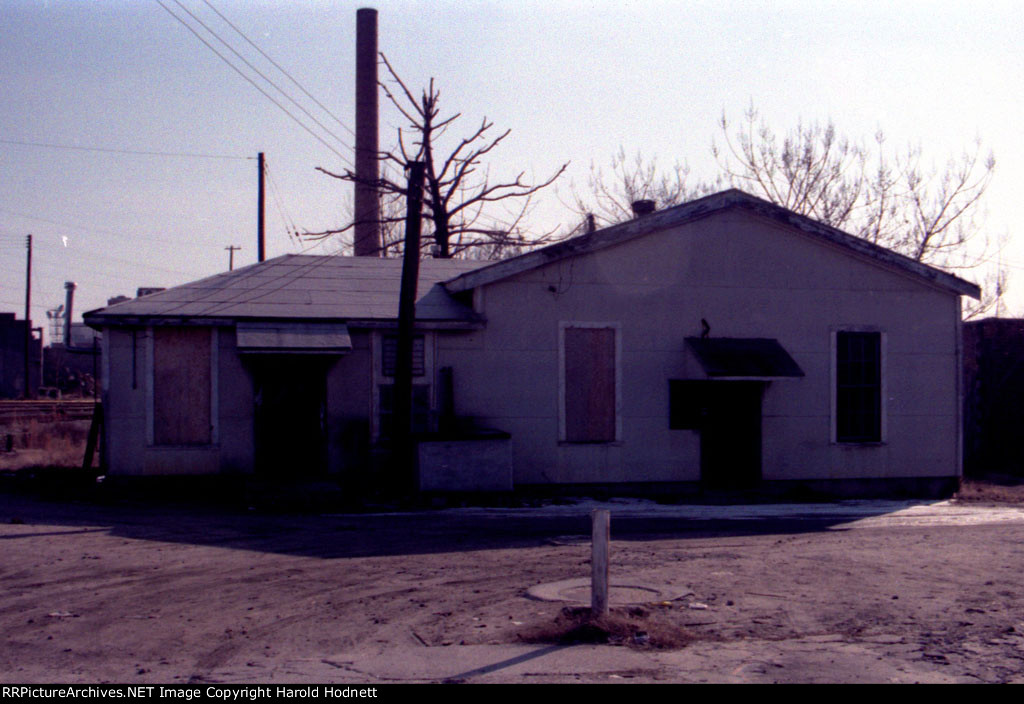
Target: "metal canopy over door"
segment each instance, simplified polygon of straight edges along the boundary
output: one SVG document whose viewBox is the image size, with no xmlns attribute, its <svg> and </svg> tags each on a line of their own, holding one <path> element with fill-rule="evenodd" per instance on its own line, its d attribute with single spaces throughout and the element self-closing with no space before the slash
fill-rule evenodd
<svg viewBox="0 0 1024 704">
<path fill-rule="evenodd" d="M 700 472 L 702 486 L 714 490 L 743 490 L 755 487 L 761 481 L 762 401 L 766 386 L 771 380 L 787 378 L 800 379 L 805 373 L 777 340 L 769 338 L 703 338 L 686 338 L 686 342 L 709 379 L 699 380 L 670 380 L 670 428 L 698 430 L 700 434 Z"/>
</svg>

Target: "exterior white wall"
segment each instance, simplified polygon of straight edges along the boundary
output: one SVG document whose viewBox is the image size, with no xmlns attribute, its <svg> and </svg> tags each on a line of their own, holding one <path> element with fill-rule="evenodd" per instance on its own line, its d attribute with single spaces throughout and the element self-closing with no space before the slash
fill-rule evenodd
<svg viewBox="0 0 1024 704">
<path fill-rule="evenodd" d="M 236 338 L 234 328 L 222 327 L 211 337 L 217 344 L 216 353 L 211 356 L 217 372 L 211 376 L 217 388 L 211 394 L 216 412 L 214 441 L 206 447 L 168 447 L 153 445 L 151 427 L 152 407 L 152 349 L 149 329 L 140 328 L 135 331 L 135 359 L 134 386 L 132 358 L 133 342 L 131 329 L 107 328 L 104 332 L 109 361 L 104 398 L 108 470 L 113 475 L 239 474 L 253 472 L 255 458 L 254 413 L 254 390 L 252 378 L 236 348 Z M 345 471 L 367 452 L 371 385 L 369 332 L 352 333 L 353 351 L 339 359 L 327 374 L 327 446 L 329 471 Z"/>
<path fill-rule="evenodd" d="M 352 351 L 339 359 L 328 371 L 327 382 L 327 433 L 328 471 L 342 473 L 348 475 L 359 469 L 368 451 L 370 425 L 368 416 L 373 388 L 371 374 L 372 363 L 371 334 L 367 331 L 351 332 Z"/>
<path fill-rule="evenodd" d="M 234 349 L 234 331 L 210 328 L 211 343 L 216 345 L 210 356 L 213 367 L 211 378 L 211 404 L 215 412 L 211 444 L 203 447 L 170 447 L 154 445 L 152 427 L 152 329 L 142 328 L 132 329 L 108 328 L 103 331 L 110 353 L 109 374 L 104 402 L 108 470 L 111 475 L 162 475 L 209 474 L 221 471 L 222 455 L 235 467 L 245 466 L 238 456 L 244 446 L 246 430 L 237 421 L 248 388 L 251 408 L 251 383 L 239 386 L 238 377 L 240 371 Z M 248 432 L 251 439 L 251 422 Z"/>
<path fill-rule="evenodd" d="M 733 210 L 599 251 L 563 260 L 484 287 L 475 299 L 487 321 L 484 331 L 439 336 L 437 365 L 454 367 L 456 409 L 511 434 L 516 483 L 696 481 L 700 476 L 700 445 L 697 431 L 668 430 L 668 379 L 705 378 L 699 364 L 686 347 L 685 338 L 701 336 L 701 318 L 708 320 L 713 337 L 776 338 L 804 370 L 806 377 L 770 381 L 763 398 L 762 475 L 764 479 L 840 479 L 956 476 L 959 472 L 957 377 L 958 296 L 743 210 Z M 619 323 L 621 356 L 621 441 L 602 445 L 574 445 L 558 442 L 559 397 L 558 354 L 560 325 L 569 322 Z M 836 330 L 869 329 L 884 332 L 886 442 L 872 445 L 842 445 L 832 442 L 832 335 Z"/>
</svg>

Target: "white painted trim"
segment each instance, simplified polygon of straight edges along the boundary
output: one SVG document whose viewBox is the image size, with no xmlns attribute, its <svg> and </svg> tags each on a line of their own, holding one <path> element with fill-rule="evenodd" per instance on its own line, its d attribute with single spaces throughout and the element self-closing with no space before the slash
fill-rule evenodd
<svg viewBox="0 0 1024 704">
<path fill-rule="evenodd" d="M 210 334 L 210 416 L 211 420 L 210 439 L 211 445 L 219 445 L 219 333 L 218 327 L 212 327 Z"/>
<path fill-rule="evenodd" d="M 395 381 L 394 377 L 383 374 L 383 336 L 397 334 L 397 328 L 391 327 L 386 329 L 372 330 L 371 335 L 371 362 L 372 368 L 370 378 L 371 382 L 370 397 L 370 436 L 372 442 L 377 442 L 380 437 L 380 385 L 393 385 Z M 428 390 L 428 403 L 431 410 L 435 409 L 437 378 L 436 358 L 437 337 L 435 333 L 415 328 L 414 334 L 424 336 L 424 373 L 422 377 L 413 377 L 413 387 L 426 386 Z"/>
<path fill-rule="evenodd" d="M 479 286 L 473 289 L 472 306 L 474 313 L 483 316 L 485 311 L 485 286 Z"/>
<path fill-rule="evenodd" d="M 963 330 L 962 307 L 962 299 L 957 296 L 955 308 L 956 321 L 955 352 L 956 406 L 955 412 L 957 433 L 956 434 L 956 468 L 956 477 L 963 477 L 964 455 L 964 398 L 965 394 L 964 383 Z"/>
<path fill-rule="evenodd" d="M 567 443 L 565 396 L 565 330 L 569 328 L 580 328 L 613 329 L 615 337 L 615 436 L 614 441 L 602 444 L 611 444 L 621 442 L 623 434 L 622 423 L 622 344 L 621 323 L 614 322 L 559 321 L 558 346 L 558 443 Z M 602 443 L 578 443 L 582 444 L 600 444 Z"/>
<path fill-rule="evenodd" d="M 146 447 L 153 447 L 155 442 L 154 423 L 154 333 L 152 327 L 146 327 L 144 333 L 144 364 L 143 379 L 145 398 L 146 428 Z"/>
<path fill-rule="evenodd" d="M 880 424 L 880 442 L 884 444 L 888 442 L 888 416 L 889 394 L 889 372 L 888 365 L 889 363 L 887 349 L 888 335 L 886 331 L 880 331 L 880 372 L 881 376 L 880 401 L 880 411 L 881 415 Z"/>
<path fill-rule="evenodd" d="M 111 333 L 111 328 L 106 328 L 102 330 L 101 339 L 101 378 L 100 382 L 103 401 L 106 402 L 108 393 L 110 388 L 110 342 L 109 338 Z"/>
<path fill-rule="evenodd" d="M 147 448 L 176 449 L 173 445 L 155 446 L 154 411 L 154 391 L 155 377 L 154 360 L 154 331 L 152 327 L 146 327 L 144 333 L 145 343 L 145 368 L 142 375 L 144 381 L 146 441 Z M 215 447 L 219 445 L 219 396 L 218 389 L 219 347 L 219 335 L 217 327 L 212 327 L 210 334 L 210 385 L 211 439 L 209 445 L 183 446 L 189 449 L 199 449 Z"/>
<path fill-rule="evenodd" d="M 888 375 L 887 332 L 875 326 L 851 325 L 830 328 L 830 443 L 834 445 L 853 446 L 863 445 L 868 446 L 888 443 L 888 400 L 889 386 Z M 837 394 L 837 336 L 838 332 L 850 332 L 857 333 L 864 332 L 879 333 L 880 379 L 880 440 L 876 443 L 862 443 L 842 442 L 838 441 Z"/>
<path fill-rule="evenodd" d="M 371 442 L 376 442 L 379 438 L 380 431 L 379 414 L 380 409 L 379 390 L 381 376 L 380 371 L 382 364 L 382 338 L 385 331 L 379 330 L 373 330 L 370 334 L 370 361 L 371 367 L 369 397 L 370 401 L 369 416 L 370 436 Z"/>
</svg>

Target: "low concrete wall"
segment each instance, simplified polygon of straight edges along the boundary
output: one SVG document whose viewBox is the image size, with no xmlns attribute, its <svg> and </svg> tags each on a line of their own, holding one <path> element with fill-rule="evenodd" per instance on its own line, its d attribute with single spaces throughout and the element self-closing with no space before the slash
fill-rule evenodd
<svg viewBox="0 0 1024 704">
<path fill-rule="evenodd" d="M 420 491 L 473 492 L 511 491 L 513 487 L 512 458 L 509 438 L 474 439 L 419 441 L 418 446 Z"/>
</svg>

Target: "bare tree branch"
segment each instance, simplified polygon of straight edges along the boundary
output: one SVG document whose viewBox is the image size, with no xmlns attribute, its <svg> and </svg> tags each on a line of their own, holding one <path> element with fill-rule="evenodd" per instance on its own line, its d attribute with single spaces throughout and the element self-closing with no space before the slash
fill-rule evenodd
<svg viewBox="0 0 1024 704">
<path fill-rule="evenodd" d="M 833 123 L 799 124 L 780 138 L 750 105 L 739 124 L 731 124 L 724 113 L 718 122 L 721 142 L 712 141 L 711 150 L 720 166 L 716 181 L 689 183 L 689 169 L 678 164 L 663 172 L 654 159 L 628 159 L 622 147 L 612 158 L 610 175 L 592 165 L 584 197 L 574 191 L 574 212 L 610 224 L 634 217 L 630 205 L 637 199 L 655 199 L 663 208 L 727 186 L 738 187 L 787 208 L 927 264 L 949 270 L 963 271 L 993 264 L 992 250 L 980 224 L 981 205 L 994 171 L 995 159 L 991 154 L 984 158 L 980 143 L 947 162 L 945 169 L 923 169 L 921 147 L 908 147 L 904 153 L 894 153 L 886 147 L 884 133 L 878 131 L 870 148 L 839 135 Z M 1001 268 L 986 277 L 983 300 L 977 305 L 968 302 L 967 314 L 974 315 L 992 308 L 1006 289 L 1004 272 Z"/>
<path fill-rule="evenodd" d="M 494 137 L 488 137 L 493 124 L 485 117 L 475 131 L 459 140 L 444 156 L 437 156 L 438 141 L 462 114 L 457 113 L 441 118 L 439 106 L 440 94 L 432 77 L 418 99 L 397 73 L 385 55 L 380 54 L 389 77 L 379 83 L 385 96 L 407 122 L 407 128 L 398 128 L 395 148 L 377 155 L 382 164 L 405 169 L 411 161 L 425 161 L 424 217 L 429 224 L 430 236 L 424 236 L 425 246 L 441 257 L 457 256 L 479 251 L 498 256 L 554 241 L 555 230 L 537 235 L 527 233 L 523 226 L 533 195 L 554 183 L 565 171 L 568 165 L 564 164 L 550 177 L 536 184 L 525 181 L 523 172 L 513 180 L 492 183 L 486 170 L 479 172 L 484 159 L 509 136 L 509 129 Z M 381 224 L 385 232 L 384 251 L 398 251 L 402 246 L 393 226 L 405 219 L 401 211 L 406 185 L 385 167 L 382 177 L 369 183 L 383 196 Z M 346 234 L 355 224 L 350 223 L 340 228 L 302 234 L 312 240 Z M 352 170 L 333 172 L 317 166 L 318 171 L 343 181 L 357 183 L 361 181 Z M 504 218 L 493 212 L 493 206 L 499 202 L 518 203 L 519 207 L 505 211 Z M 486 216 L 489 226 L 477 225 Z"/>
</svg>

